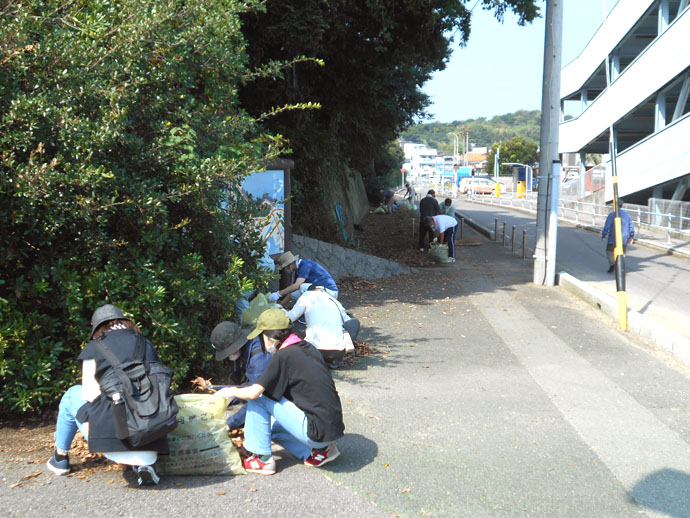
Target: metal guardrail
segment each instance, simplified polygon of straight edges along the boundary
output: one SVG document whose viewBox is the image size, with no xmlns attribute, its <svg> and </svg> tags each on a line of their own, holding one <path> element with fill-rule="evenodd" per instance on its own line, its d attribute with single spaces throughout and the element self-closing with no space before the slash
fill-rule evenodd
<svg viewBox="0 0 690 518">
<path fill-rule="evenodd" d="M 642 210 L 641 206 L 624 204 L 623 208 L 630 214 L 638 230 L 642 228 L 656 233 L 665 234 L 669 243 L 673 237 L 690 240 L 690 217 L 669 213 Z M 606 219 L 611 210 L 610 206 L 574 200 L 560 199 L 559 204 L 559 219 L 572 223 L 603 227 Z M 488 204 L 518 208 L 536 213 L 537 209 L 537 193 L 527 193 L 521 197 L 512 192 L 503 194 L 499 197 L 492 195 L 469 195 L 468 199 L 480 201 Z"/>
</svg>

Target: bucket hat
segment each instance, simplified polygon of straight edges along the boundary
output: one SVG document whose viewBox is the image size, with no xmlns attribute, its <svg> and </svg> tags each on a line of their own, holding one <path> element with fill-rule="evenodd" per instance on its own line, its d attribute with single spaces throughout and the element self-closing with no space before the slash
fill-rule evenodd
<svg viewBox="0 0 690 518">
<path fill-rule="evenodd" d="M 223 321 L 214 328 L 211 334 L 211 345 L 216 350 L 215 359 L 220 361 L 241 349 L 247 341 L 248 330 L 242 328 L 233 322 L 227 321 Z"/>
<path fill-rule="evenodd" d="M 91 338 L 100 325 L 111 320 L 122 319 L 132 321 L 124 315 L 121 309 L 116 306 L 109 304 L 105 304 L 95 310 L 91 318 L 91 323 L 92 327 Z"/>
<path fill-rule="evenodd" d="M 289 250 L 279 256 L 275 261 L 276 269 L 281 270 L 285 268 L 291 264 L 299 259 L 299 255 L 295 256 Z"/>
</svg>

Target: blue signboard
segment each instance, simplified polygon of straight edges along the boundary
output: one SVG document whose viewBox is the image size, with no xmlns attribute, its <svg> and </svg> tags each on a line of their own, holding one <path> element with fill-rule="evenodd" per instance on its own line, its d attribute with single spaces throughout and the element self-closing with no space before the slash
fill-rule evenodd
<svg viewBox="0 0 690 518">
<path fill-rule="evenodd" d="M 284 213 L 285 183 L 285 172 L 281 170 L 270 170 L 251 173 L 244 178 L 241 185 L 243 195 L 249 200 L 262 204 L 263 208 L 260 216 L 254 218 L 255 223 L 261 230 L 262 238 L 265 245 L 265 251 L 264 258 L 261 262 L 267 266 L 272 267 L 271 255 L 282 254 L 285 250 Z"/>
</svg>

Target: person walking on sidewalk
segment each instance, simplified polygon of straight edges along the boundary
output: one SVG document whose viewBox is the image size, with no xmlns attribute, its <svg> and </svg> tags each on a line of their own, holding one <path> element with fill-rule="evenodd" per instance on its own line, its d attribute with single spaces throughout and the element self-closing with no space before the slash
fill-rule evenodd
<svg viewBox="0 0 690 518">
<path fill-rule="evenodd" d="M 113 345 L 112 352 L 118 360 L 124 363 L 135 359 L 138 348 L 140 332 L 131 320 L 116 306 L 107 304 L 96 309 L 91 320 L 92 328 L 89 341 L 78 357 L 82 362 L 82 384 L 73 386 L 67 390 L 60 401 L 55 434 L 55 451 L 47 463 L 48 469 L 57 475 L 67 475 L 71 470 L 68 453 L 78 429 L 87 441 L 91 452 L 103 452 L 106 457 L 121 464 L 133 465 L 140 485 L 158 484 L 159 478 L 153 467 L 159 453 L 168 453 L 167 437 L 163 437 L 138 448 L 132 447 L 127 440 L 118 439 L 115 418 L 111 399 L 103 394 L 98 380 L 104 375 L 111 365 L 93 340 L 103 340 Z M 159 361 L 156 351 L 149 341 L 145 340 L 143 361 Z"/>
<path fill-rule="evenodd" d="M 425 226 L 430 229 L 441 244 L 447 242 L 448 250 L 449 262 L 455 262 L 455 250 L 454 243 L 457 226 L 457 218 L 445 215 L 439 215 L 425 218 Z"/>
<path fill-rule="evenodd" d="M 435 198 L 435 192 L 433 189 L 428 191 L 426 196 L 420 201 L 419 206 L 420 217 L 419 226 L 419 251 L 425 251 L 427 234 L 429 234 L 429 242 L 431 242 L 433 232 L 424 223 L 425 218 L 435 216 L 441 214 L 441 210 L 437 200 Z"/>
<path fill-rule="evenodd" d="M 614 255 L 615 243 L 615 235 L 614 228 L 615 212 L 612 211 L 607 217 L 602 233 L 602 241 L 608 237 L 606 248 L 606 253 L 609 265 L 608 273 L 614 272 L 615 268 L 615 259 Z M 630 215 L 621 208 L 619 211 L 621 221 L 621 225 L 623 249 L 623 254 L 625 254 L 627 249 L 627 245 L 634 243 L 635 228 Z"/>
<path fill-rule="evenodd" d="M 259 316 L 255 329 L 248 335 L 249 339 L 260 336 L 267 351 L 273 355 L 266 369 L 256 383 L 246 387 L 229 387 L 216 392 L 219 397 L 244 399 L 248 401 L 245 428 L 244 448 L 253 454 L 242 461 L 246 471 L 262 475 L 273 475 L 276 471 L 276 463 L 272 454 L 272 441 L 279 444 L 310 467 L 320 467 L 336 459 L 340 454 L 334 442 L 344 436 L 344 427 L 341 403 L 329 370 L 320 353 L 315 347 L 295 334 L 286 312 L 281 309 L 273 308 L 265 311 Z"/>
</svg>

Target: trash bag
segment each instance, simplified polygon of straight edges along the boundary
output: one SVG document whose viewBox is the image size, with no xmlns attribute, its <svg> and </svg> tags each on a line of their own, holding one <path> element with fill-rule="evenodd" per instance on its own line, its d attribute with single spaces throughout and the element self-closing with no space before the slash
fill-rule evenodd
<svg viewBox="0 0 690 518">
<path fill-rule="evenodd" d="M 430 257 L 435 261 L 441 263 L 449 263 L 448 254 L 448 248 L 447 244 L 443 243 L 444 244 L 436 243 L 431 243 L 429 251 Z"/>
<path fill-rule="evenodd" d="M 387 213 L 385 207 L 383 206 L 379 206 L 378 208 L 374 210 L 374 213 L 377 214 L 385 214 Z"/>
<path fill-rule="evenodd" d="M 159 473 L 167 475 L 237 475 L 246 474 L 239 454 L 227 433 L 225 415 L 226 399 L 208 394 L 184 394 L 174 396 L 179 408 L 177 428 L 168 434 L 169 454 L 159 454 L 156 468 Z"/>
<path fill-rule="evenodd" d="M 254 299 L 249 304 L 249 308 L 243 311 L 242 314 L 241 321 L 242 327 L 249 328 L 255 327 L 256 321 L 262 312 L 275 306 L 268 299 L 266 294 L 258 293 Z"/>
</svg>

